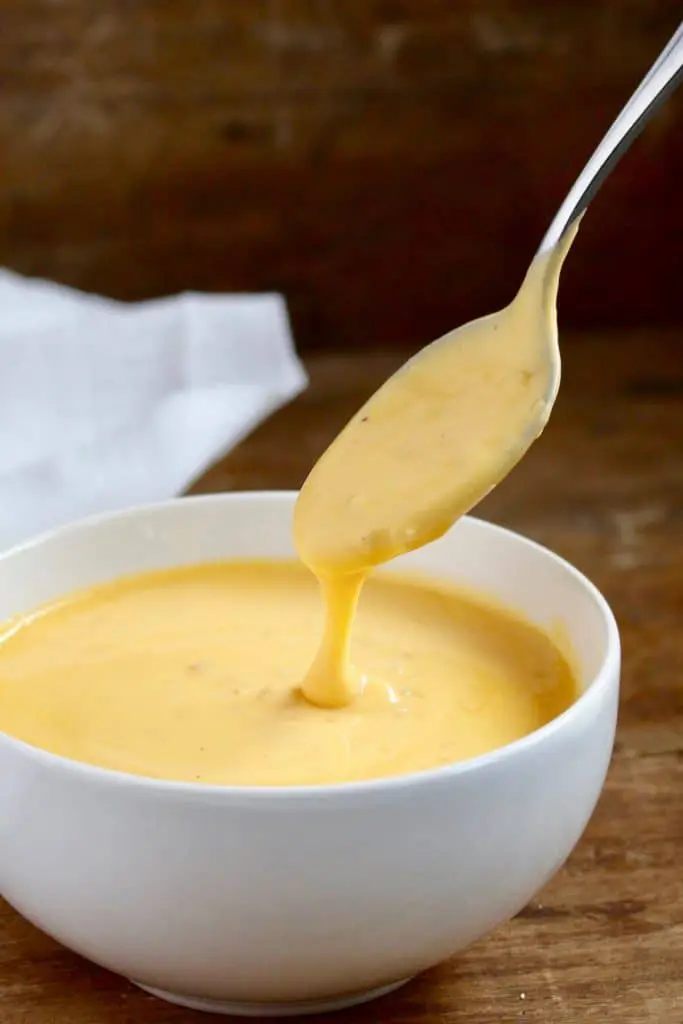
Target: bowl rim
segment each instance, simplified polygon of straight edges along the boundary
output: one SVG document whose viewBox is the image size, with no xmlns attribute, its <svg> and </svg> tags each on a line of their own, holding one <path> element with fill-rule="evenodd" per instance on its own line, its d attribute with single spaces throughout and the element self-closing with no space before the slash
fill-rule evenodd
<svg viewBox="0 0 683 1024">
<path fill-rule="evenodd" d="M 126 788 L 162 798 L 180 797 L 236 805 L 291 804 L 337 797 L 370 797 L 394 795 L 455 780 L 501 764 L 532 751 L 572 726 L 583 715 L 599 709 L 608 691 L 619 686 L 621 647 L 619 629 L 610 605 L 595 584 L 571 563 L 547 547 L 510 528 L 466 514 L 462 519 L 510 539 L 554 562 L 578 582 L 591 598 L 602 619 L 606 634 L 605 654 L 599 668 L 580 695 L 565 711 L 534 731 L 510 743 L 478 756 L 449 764 L 393 776 L 339 783 L 277 786 L 226 785 L 158 779 L 81 762 L 36 746 L 0 730 L 0 741 L 42 765 L 93 783 Z M 91 515 L 43 532 L 0 553 L 0 563 L 86 528 L 96 528 L 119 519 L 131 519 L 181 505 L 225 504 L 256 500 L 271 503 L 289 503 L 297 497 L 294 490 L 247 490 L 177 497 Z"/>
</svg>

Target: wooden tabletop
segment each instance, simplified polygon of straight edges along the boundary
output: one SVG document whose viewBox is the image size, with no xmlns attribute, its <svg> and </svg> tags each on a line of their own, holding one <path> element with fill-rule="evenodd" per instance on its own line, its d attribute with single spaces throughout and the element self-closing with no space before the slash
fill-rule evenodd
<svg viewBox="0 0 683 1024">
<path fill-rule="evenodd" d="M 495 934 L 381 1002 L 336 1016 L 340 1024 L 429 1024 L 442 1021 L 454 1024 L 584 1024 L 676 1024 L 683 1019 L 683 710 L 683 327 L 678 333 L 572 337 L 565 340 L 565 374 L 559 403 L 544 437 L 515 472 L 480 509 L 483 516 L 513 526 L 569 558 L 598 584 L 614 607 L 623 633 L 624 667 L 620 729 L 613 763 L 602 799 L 583 839 L 560 874 L 525 910 Z M 4 907 L 0 909 L 0 1024 L 206 1024 L 207 1017 L 166 1005 L 66 951 Z M 396 356 L 319 356 L 310 366 L 312 384 L 306 395 L 268 422 L 199 484 L 196 490 L 293 488 L 347 417 L 396 365 Z"/>
</svg>

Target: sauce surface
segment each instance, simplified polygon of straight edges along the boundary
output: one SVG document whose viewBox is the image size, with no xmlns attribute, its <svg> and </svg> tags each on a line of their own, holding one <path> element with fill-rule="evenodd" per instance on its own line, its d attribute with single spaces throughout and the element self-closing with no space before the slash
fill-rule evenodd
<svg viewBox="0 0 683 1024">
<path fill-rule="evenodd" d="M 378 390 L 350 421 L 313 468 L 300 493 L 295 512 L 294 539 L 300 557 L 318 577 L 326 610 L 326 622 L 318 653 L 303 679 L 302 691 L 311 702 L 328 708 L 349 705 L 359 691 L 359 678 L 348 652 L 351 626 L 360 590 L 369 569 L 438 538 L 506 476 L 546 425 L 559 385 L 559 358 L 555 304 L 561 267 L 577 231 L 574 225 L 553 250 L 535 258 L 513 303 L 499 312 L 464 325 L 421 351 Z"/>
<path fill-rule="evenodd" d="M 0 629 L 0 729 L 34 745 L 78 761 L 145 776 L 181 781 L 258 786 L 334 783 L 396 775 L 442 765 L 481 754 L 530 733 L 566 709 L 576 697 L 576 685 L 568 663 L 548 636 L 516 615 L 477 596 L 425 579 L 383 575 L 369 580 L 363 591 L 351 642 L 352 661 L 360 668 L 357 697 L 350 705 L 333 710 L 314 706 L 296 691 L 321 633 L 323 614 L 315 578 L 294 562 L 231 562 L 181 568 L 124 579 L 83 592 Z"/>
</svg>

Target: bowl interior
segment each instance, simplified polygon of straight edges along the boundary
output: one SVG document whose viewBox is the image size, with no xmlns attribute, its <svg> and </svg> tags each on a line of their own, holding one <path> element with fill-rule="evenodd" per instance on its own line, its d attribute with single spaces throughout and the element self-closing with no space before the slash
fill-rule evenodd
<svg viewBox="0 0 683 1024">
<path fill-rule="evenodd" d="M 242 557 L 290 557 L 295 554 L 291 537 L 291 516 L 296 495 L 290 492 L 257 494 L 249 493 L 192 498 L 99 517 L 58 530 L 0 556 L 0 621 L 26 612 L 76 589 L 91 586 L 115 577 L 175 565 Z M 602 596 L 578 571 L 552 553 L 516 534 L 466 516 L 443 538 L 392 563 L 391 569 L 419 571 L 484 591 L 569 643 L 581 684 L 585 687 L 597 676 L 610 648 L 618 640 L 612 615 Z"/>
</svg>

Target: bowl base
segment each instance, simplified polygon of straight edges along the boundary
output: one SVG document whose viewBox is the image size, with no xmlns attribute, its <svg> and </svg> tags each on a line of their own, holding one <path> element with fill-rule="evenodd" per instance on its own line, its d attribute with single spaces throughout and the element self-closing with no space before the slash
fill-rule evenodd
<svg viewBox="0 0 683 1024">
<path fill-rule="evenodd" d="M 351 995 L 294 1002 L 238 1002 L 197 998 L 173 993 L 151 987 L 137 982 L 133 982 L 138 987 L 152 995 L 168 1002 L 188 1009 L 202 1011 L 209 1013 L 247 1017 L 288 1017 L 330 1012 L 347 1008 L 387 995 L 407 983 L 411 979 L 407 978 L 387 985 Z"/>
</svg>

